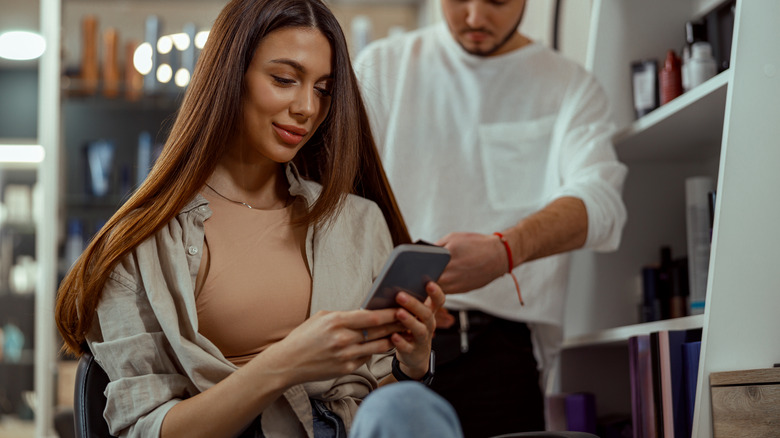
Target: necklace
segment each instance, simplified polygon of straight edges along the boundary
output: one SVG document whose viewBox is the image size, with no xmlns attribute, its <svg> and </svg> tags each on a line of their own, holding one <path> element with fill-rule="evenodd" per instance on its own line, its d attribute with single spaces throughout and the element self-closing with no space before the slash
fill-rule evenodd
<svg viewBox="0 0 780 438">
<path fill-rule="evenodd" d="M 236 204 L 241 205 L 250 209 L 263 210 L 263 209 L 251 205 L 245 202 L 233 200 L 223 195 L 207 183 L 204 184 L 216 194 L 222 198 L 228 201 Z M 289 194 L 285 202 L 284 207 L 288 206 L 290 202 Z"/>
</svg>

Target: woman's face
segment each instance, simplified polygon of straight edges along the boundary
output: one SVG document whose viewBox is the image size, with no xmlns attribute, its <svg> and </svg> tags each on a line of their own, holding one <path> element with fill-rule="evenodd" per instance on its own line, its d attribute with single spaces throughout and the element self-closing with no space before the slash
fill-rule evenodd
<svg viewBox="0 0 780 438">
<path fill-rule="evenodd" d="M 329 110 L 332 81 L 332 49 L 326 37 L 316 28 L 296 28 L 284 28 L 273 32 L 266 36 L 259 45 L 245 75 L 245 93 L 243 97 L 243 108 L 242 143 L 251 151 L 259 153 L 260 157 L 278 163 L 289 162 L 310 138 L 325 118 Z"/>
</svg>

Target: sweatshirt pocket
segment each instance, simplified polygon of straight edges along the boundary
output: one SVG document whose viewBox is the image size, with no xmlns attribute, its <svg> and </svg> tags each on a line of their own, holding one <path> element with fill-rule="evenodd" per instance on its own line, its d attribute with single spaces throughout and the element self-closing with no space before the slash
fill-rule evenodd
<svg viewBox="0 0 780 438">
<path fill-rule="evenodd" d="M 544 197 L 546 183 L 556 175 L 549 175 L 552 132 L 555 122 L 555 116 L 548 116 L 532 121 L 509 123 L 481 124 L 479 128 L 480 149 L 485 183 L 490 204 L 495 210 L 510 210 L 531 208 L 538 209 Z"/>
</svg>

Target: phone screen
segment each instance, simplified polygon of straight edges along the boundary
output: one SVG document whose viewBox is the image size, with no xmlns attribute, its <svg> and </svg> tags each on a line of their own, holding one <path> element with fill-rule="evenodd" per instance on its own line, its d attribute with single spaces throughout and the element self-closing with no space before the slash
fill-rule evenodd
<svg viewBox="0 0 780 438">
<path fill-rule="evenodd" d="M 396 294 L 402 290 L 414 296 L 422 302 L 428 297 L 424 286 L 430 281 L 437 281 L 450 259 L 449 251 L 445 248 L 428 244 L 403 244 L 394 249 L 384 267 L 375 281 L 369 294 L 361 308 L 371 310 L 398 306 L 395 300 Z"/>
</svg>

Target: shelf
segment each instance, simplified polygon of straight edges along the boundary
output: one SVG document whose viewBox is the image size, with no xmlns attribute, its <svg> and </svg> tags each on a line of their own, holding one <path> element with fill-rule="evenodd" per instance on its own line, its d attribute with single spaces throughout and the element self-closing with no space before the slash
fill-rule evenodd
<svg viewBox="0 0 780 438">
<path fill-rule="evenodd" d="M 34 162 L 6 162 L 0 161 L 0 170 L 15 170 L 34 171 L 38 169 L 40 163 Z"/>
<path fill-rule="evenodd" d="M 68 194 L 66 197 L 66 203 L 69 207 L 76 208 L 98 208 L 114 210 L 118 209 L 129 197 L 129 195 L 123 196 L 121 197 L 117 195 L 107 195 L 103 197 L 98 197 L 90 195 L 80 194 Z"/>
<path fill-rule="evenodd" d="M 4 288 L 0 290 L 0 301 L 11 301 L 15 300 L 22 301 L 27 301 L 34 300 L 36 294 L 32 293 L 17 294 L 10 292 L 11 291 Z M 6 303 L 4 306 L 9 306 L 11 305 Z"/>
<path fill-rule="evenodd" d="M 613 138 L 620 161 L 627 163 L 678 161 L 701 161 L 718 156 L 721 142 L 727 87 L 731 77 L 731 71 L 727 70 L 673 100 L 634 122 L 624 130 L 617 133 Z"/>
<path fill-rule="evenodd" d="M 20 234 L 35 234 L 36 228 L 35 223 L 31 221 L 29 222 L 23 222 L 10 221 L 6 222 L 0 222 L 0 229 L 5 230 L 11 231 Z"/>
<path fill-rule="evenodd" d="M 33 367 L 35 364 L 34 359 L 26 357 L 18 362 L 5 361 L 5 360 L 0 361 L 0 370 L 6 369 L 6 371 L 12 369 L 16 368 L 20 368 Z"/>
<path fill-rule="evenodd" d="M 700 18 L 709 13 L 728 2 L 730 0 L 694 0 L 693 3 L 694 12 L 692 16 L 696 19 Z"/>
<path fill-rule="evenodd" d="M 692 316 L 649 322 L 607 329 L 593 333 L 573 337 L 565 340 L 562 347 L 566 349 L 599 345 L 618 344 L 626 342 L 630 337 L 642 334 L 647 334 L 655 331 L 664 330 L 678 330 L 700 328 L 703 326 L 703 315 L 692 315 Z"/>
<path fill-rule="evenodd" d="M 20 360 L 15 362 L 6 359 L 0 360 L 0 369 L 5 368 L 31 367 L 35 365 L 34 356 L 34 350 L 31 348 L 26 348 L 22 350 Z"/>
<path fill-rule="evenodd" d="M 184 90 L 179 88 L 171 89 L 161 89 L 154 92 L 141 94 L 136 98 L 130 99 L 125 96 L 122 89 L 117 97 L 104 96 L 100 90 L 88 92 L 82 88 L 78 79 L 63 77 L 61 89 L 65 103 L 86 104 L 94 109 L 102 111 L 142 111 L 152 109 L 160 109 L 174 111 L 179 107 L 183 99 Z"/>
<path fill-rule="evenodd" d="M 0 171 L 17 170 L 28 172 L 37 170 L 40 164 L 41 154 L 43 151 L 36 139 L 0 138 Z M 25 147 L 25 149 L 19 149 L 20 146 Z M 22 158 L 18 155 L 22 151 Z"/>
</svg>

